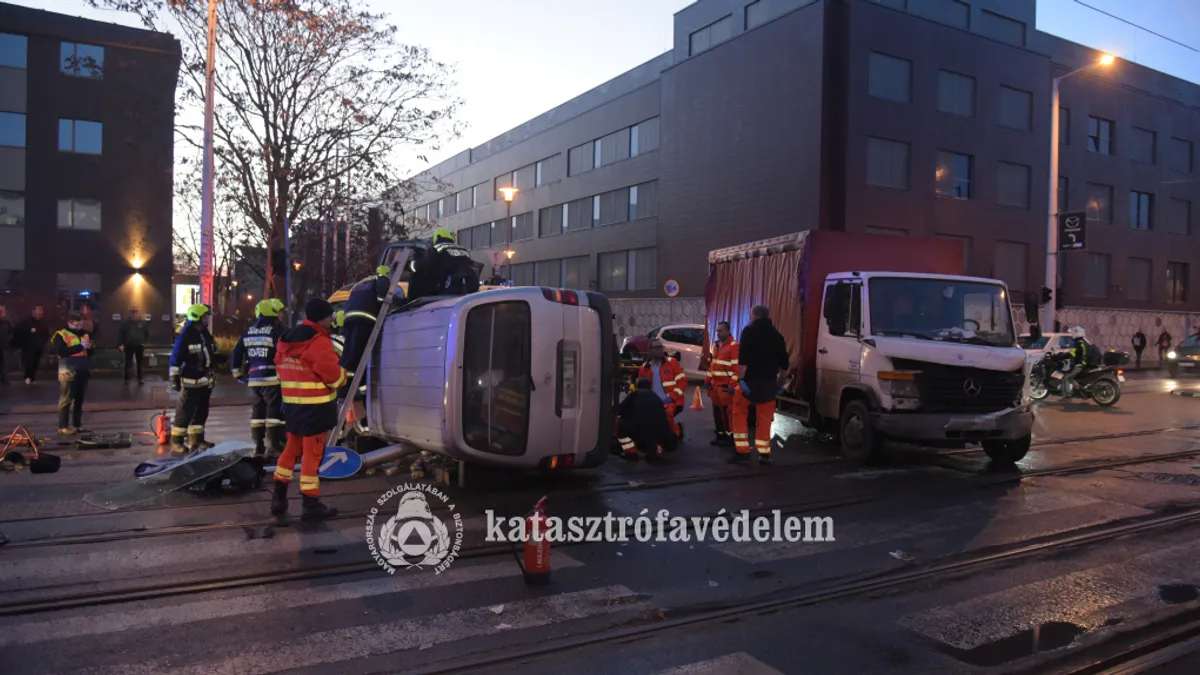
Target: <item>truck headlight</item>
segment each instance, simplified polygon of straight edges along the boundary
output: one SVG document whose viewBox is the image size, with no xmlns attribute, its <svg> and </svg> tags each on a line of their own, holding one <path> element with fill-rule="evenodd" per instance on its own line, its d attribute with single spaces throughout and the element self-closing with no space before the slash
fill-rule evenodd
<svg viewBox="0 0 1200 675">
<path fill-rule="evenodd" d="M 1175 359 L 1177 358 L 1177 354 L 1174 350 L 1170 351 L 1166 355 L 1168 359 Z"/>
<path fill-rule="evenodd" d="M 908 371 L 881 371 L 878 375 L 883 392 L 894 398 L 919 398 L 919 390 L 915 380 L 916 372 Z"/>
</svg>

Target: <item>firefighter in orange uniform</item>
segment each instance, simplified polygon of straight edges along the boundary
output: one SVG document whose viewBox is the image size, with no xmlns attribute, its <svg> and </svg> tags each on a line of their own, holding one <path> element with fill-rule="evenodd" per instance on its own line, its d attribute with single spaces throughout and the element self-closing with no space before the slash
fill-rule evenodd
<svg viewBox="0 0 1200 675">
<path fill-rule="evenodd" d="M 714 345 L 706 379 L 706 386 L 713 409 L 716 437 L 710 445 L 727 446 L 734 445 L 731 429 L 731 406 L 733 395 L 729 389 L 737 385 L 738 379 L 739 346 L 737 341 L 733 340 L 728 322 L 723 321 L 717 324 L 717 340 Z"/>
<path fill-rule="evenodd" d="M 648 349 L 649 358 L 638 371 L 637 380 L 645 378 L 651 381 L 653 390 L 664 402 L 669 424 L 673 433 L 681 439 L 683 434 L 681 426 L 675 420 L 676 415 L 684 409 L 684 389 L 688 381 L 678 361 L 665 355 L 665 350 L 661 342 L 656 339 L 650 341 Z"/>
<path fill-rule="evenodd" d="M 306 304 L 304 322 L 284 334 L 278 343 L 275 362 L 280 383 L 287 434 L 287 444 L 277 463 L 271 513 L 277 517 L 285 515 L 288 508 L 288 490 L 296 461 L 302 456 L 300 486 L 303 502 L 301 520 L 321 520 L 335 516 L 337 511 L 322 504 L 319 499 L 319 466 L 324 454 L 327 434 L 338 423 L 337 391 L 347 381 L 347 373 L 340 364 L 329 334 L 334 312 L 332 306 L 325 300 L 314 298 Z"/>
</svg>

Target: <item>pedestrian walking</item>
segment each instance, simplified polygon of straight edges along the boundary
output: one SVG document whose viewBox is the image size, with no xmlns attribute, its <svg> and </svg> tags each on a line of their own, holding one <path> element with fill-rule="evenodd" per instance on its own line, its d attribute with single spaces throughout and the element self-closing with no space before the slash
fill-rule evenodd
<svg viewBox="0 0 1200 675">
<path fill-rule="evenodd" d="M 48 325 L 44 320 L 44 308 L 36 305 L 32 315 L 21 322 L 14 331 L 13 345 L 20 349 L 26 385 L 31 385 L 36 381 L 37 371 L 43 354 L 51 336 Z"/>
<path fill-rule="evenodd" d="M 743 329 L 739 340 L 738 381 L 732 392 L 732 428 L 736 452 L 731 462 L 747 462 L 750 456 L 749 433 L 750 408 L 754 407 L 756 420 L 755 443 L 760 463 L 769 465 L 771 448 L 771 427 L 774 419 L 776 395 L 786 375 L 789 363 L 786 342 L 771 321 L 769 309 L 759 304 L 751 310 L 751 324 Z"/>
<path fill-rule="evenodd" d="M 211 315 L 208 305 L 196 304 L 188 309 L 187 320 L 177 338 L 170 357 L 170 376 L 172 388 L 180 394 L 171 431 L 171 449 L 174 454 L 180 455 L 214 447 L 204 439 L 212 392 L 216 382 L 215 378 L 214 359 L 217 352 L 216 345 L 207 325 Z M 187 446 L 183 445 L 186 434 Z"/>
<path fill-rule="evenodd" d="M 275 360 L 277 345 L 285 330 L 285 326 L 280 322 L 279 315 L 286 307 L 282 301 L 273 298 L 259 302 L 256 308 L 257 321 L 247 328 L 234 347 L 231 358 L 231 368 L 235 377 L 249 386 L 252 394 L 250 429 L 251 438 L 255 445 L 255 456 L 271 459 L 278 458 L 286 440 L 279 378 L 276 371 Z"/>
<path fill-rule="evenodd" d="M 85 302 L 81 306 L 79 311 L 81 315 L 81 324 L 82 330 L 90 336 L 93 343 L 98 339 L 99 323 L 95 318 L 90 303 Z"/>
<path fill-rule="evenodd" d="M 7 355 L 11 347 L 13 338 L 13 327 L 7 315 L 7 310 L 5 306 L 0 305 L 0 385 L 9 385 L 7 361 Z"/>
<path fill-rule="evenodd" d="M 275 361 L 283 398 L 287 437 L 287 444 L 276 466 L 274 490 L 271 503 L 271 515 L 278 517 L 286 515 L 288 507 L 288 490 L 297 460 L 301 461 L 300 490 L 303 500 L 301 520 L 321 520 L 335 516 L 338 510 L 325 506 L 319 499 L 320 494 L 318 473 L 325 449 L 327 435 L 338 422 L 337 392 L 347 380 L 347 371 L 339 363 L 330 335 L 334 311 L 328 301 L 314 297 L 305 306 L 305 321 L 284 333 L 278 344 Z"/>
<path fill-rule="evenodd" d="M 1135 363 L 1135 367 L 1140 368 L 1143 351 L 1147 345 L 1147 338 L 1140 328 L 1132 338 L 1132 346 L 1135 352 L 1136 361 Z"/>
<path fill-rule="evenodd" d="M 1159 354 L 1159 363 L 1160 367 L 1163 367 L 1167 360 L 1166 355 L 1170 349 L 1172 341 L 1172 336 L 1165 328 L 1160 334 L 1156 342 Z"/>
<path fill-rule="evenodd" d="M 58 359 L 58 379 L 60 384 L 59 413 L 59 434 L 70 435 L 83 431 L 82 424 L 83 409 L 87 385 L 90 379 L 90 369 L 89 358 L 93 351 L 90 336 L 83 328 L 83 318 L 81 312 L 73 312 L 68 316 L 67 328 L 57 331 L 52 340 L 52 348 Z"/>
<path fill-rule="evenodd" d="M 143 368 L 144 350 L 148 337 L 148 329 L 141 319 L 139 310 L 135 308 L 130 310 L 128 317 L 119 327 L 118 340 L 120 350 L 124 356 L 124 384 L 129 385 L 131 370 L 136 369 L 137 384 L 144 385 L 144 372 Z"/>
<path fill-rule="evenodd" d="M 739 344 L 732 337 L 728 322 L 722 321 L 717 324 L 717 340 L 713 347 L 712 355 L 706 377 L 706 387 L 712 405 L 716 437 L 711 444 L 721 446 L 734 445 L 731 428 L 731 405 L 733 396 L 731 388 L 737 386 L 738 378 Z"/>
</svg>

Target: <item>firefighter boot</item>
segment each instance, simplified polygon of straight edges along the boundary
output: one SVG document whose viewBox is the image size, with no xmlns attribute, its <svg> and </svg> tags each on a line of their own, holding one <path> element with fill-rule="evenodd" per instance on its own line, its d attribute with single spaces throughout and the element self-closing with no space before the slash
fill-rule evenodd
<svg viewBox="0 0 1200 675">
<path fill-rule="evenodd" d="M 171 437 L 170 448 L 171 454 L 177 456 L 182 456 L 188 454 L 188 449 L 184 443 L 184 437 L 181 435 L 172 435 Z"/>
<path fill-rule="evenodd" d="M 189 442 L 188 444 L 192 452 L 197 452 L 209 449 L 215 445 L 206 441 L 205 442 L 203 432 L 197 433 L 189 434 Z"/>
<path fill-rule="evenodd" d="M 328 507 L 321 502 L 319 498 L 307 495 L 303 495 L 303 504 L 302 508 L 301 519 L 305 521 L 319 521 L 335 517 L 338 513 L 336 508 Z"/>
<path fill-rule="evenodd" d="M 271 503 L 270 512 L 272 516 L 279 517 L 286 516 L 288 509 L 288 490 L 289 484 L 275 480 Z"/>
</svg>

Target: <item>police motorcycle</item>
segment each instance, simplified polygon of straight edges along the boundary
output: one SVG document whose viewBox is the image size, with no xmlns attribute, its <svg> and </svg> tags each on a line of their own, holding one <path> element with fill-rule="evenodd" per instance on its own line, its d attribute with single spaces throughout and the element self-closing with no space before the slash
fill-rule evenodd
<svg viewBox="0 0 1200 675">
<path fill-rule="evenodd" d="M 1118 402 L 1121 396 L 1120 382 L 1124 382 L 1124 371 L 1118 368 L 1122 359 L 1127 357 L 1118 352 L 1109 351 L 1102 356 L 1100 366 L 1087 367 L 1074 378 L 1073 395 L 1092 400 L 1102 407 L 1110 407 Z M 1072 356 L 1068 353 L 1048 353 L 1033 365 L 1030 372 L 1030 395 L 1033 400 L 1044 400 L 1051 394 L 1062 395 L 1063 391 L 1062 383 L 1065 376 L 1072 368 Z"/>
</svg>

